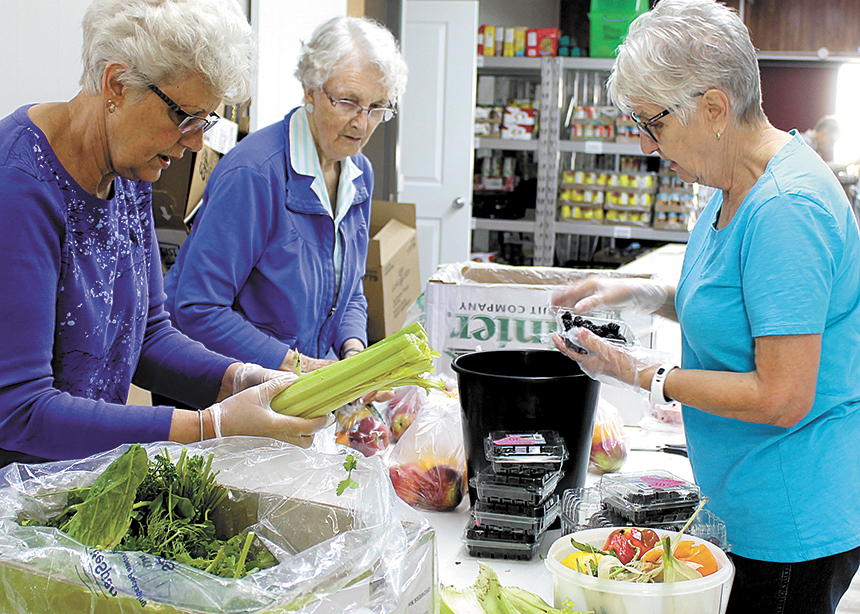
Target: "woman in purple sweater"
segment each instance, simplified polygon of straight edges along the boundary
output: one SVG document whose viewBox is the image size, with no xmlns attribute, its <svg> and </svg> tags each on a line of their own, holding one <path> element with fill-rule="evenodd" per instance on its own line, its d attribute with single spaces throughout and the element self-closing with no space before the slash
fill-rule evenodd
<svg viewBox="0 0 860 614">
<path fill-rule="evenodd" d="M 84 17 L 82 91 L 69 102 L 26 105 L 0 122 L 0 294 L 0 464 L 84 457 L 125 443 L 167 440 L 190 442 L 215 436 L 243 434 L 274 437 L 306 446 L 329 419 L 309 421 L 276 414 L 268 405 L 271 398 L 290 384 L 276 372 L 215 354 L 173 329 L 163 307 L 162 272 L 151 209 L 151 184 L 175 160 L 202 147 L 203 132 L 218 120 L 213 111 L 223 99 L 242 101 L 251 93 L 254 51 L 250 26 L 234 0 L 95 0 Z M 130 406 L 125 404 L 131 383 L 206 410 L 195 412 L 164 406 Z"/>
</svg>

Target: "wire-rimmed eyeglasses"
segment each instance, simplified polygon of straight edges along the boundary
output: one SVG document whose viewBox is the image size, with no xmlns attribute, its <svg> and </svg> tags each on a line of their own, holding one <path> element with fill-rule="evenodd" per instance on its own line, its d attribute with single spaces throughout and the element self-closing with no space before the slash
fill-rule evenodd
<svg viewBox="0 0 860 614">
<path fill-rule="evenodd" d="M 350 100 L 344 99 L 336 99 L 323 89 L 323 93 L 327 96 L 333 106 L 337 111 L 345 116 L 350 118 L 359 116 L 363 112 L 367 112 L 368 119 L 375 122 L 388 122 L 395 116 L 396 110 L 390 106 L 371 105 L 366 108 Z"/>
</svg>

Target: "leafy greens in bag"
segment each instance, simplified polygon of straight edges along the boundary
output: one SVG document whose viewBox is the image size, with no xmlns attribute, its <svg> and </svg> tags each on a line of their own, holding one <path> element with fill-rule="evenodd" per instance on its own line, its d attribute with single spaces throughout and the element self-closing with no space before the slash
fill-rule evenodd
<svg viewBox="0 0 860 614">
<path fill-rule="evenodd" d="M 104 470 L 91 487 L 69 490 L 67 506 L 60 515 L 48 520 L 47 526 L 56 527 L 86 546 L 124 551 L 139 551 L 173 560 L 222 577 L 238 578 L 276 564 L 276 559 L 264 548 L 248 559 L 254 534 L 235 535 L 226 540 L 217 539 L 211 517 L 214 510 L 227 496 L 227 490 L 214 481 L 217 473 L 211 470 L 212 454 L 206 459 L 200 455 L 188 457 L 184 448 L 175 466 L 165 450 L 150 460 L 140 445 L 134 444 Z M 28 519 L 20 524 L 32 526 L 40 523 Z"/>
</svg>

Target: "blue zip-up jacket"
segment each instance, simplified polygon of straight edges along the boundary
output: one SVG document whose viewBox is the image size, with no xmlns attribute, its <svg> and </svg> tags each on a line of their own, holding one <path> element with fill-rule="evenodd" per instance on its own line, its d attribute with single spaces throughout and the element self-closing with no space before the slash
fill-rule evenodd
<svg viewBox="0 0 860 614">
<path fill-rule="evenodd" d="M 295 173 L 290 163 L 289 121 L 296 109 L 280 121 L 247 136 L 218 162 L 206 186 L 203 201 L 190 233 L 165 279 L 166 305 L 177 328 L 212 350 L 243 361 L 278 369 L 290 348 L 317 359 L 339 350 L 345 339 L 356 338 L 367 344 L 367 305 L 362 286 L 368 248 L 373 174 L 370 162 L 362 153 L 350 158 L 363 173 L 355 179 L 356 197 L 340 226 L 343 242 L 342 280 L 337 293 L 333 257 L 335 236 L 333 219 L 311 187 L 314 178 Z"/>
</svg>

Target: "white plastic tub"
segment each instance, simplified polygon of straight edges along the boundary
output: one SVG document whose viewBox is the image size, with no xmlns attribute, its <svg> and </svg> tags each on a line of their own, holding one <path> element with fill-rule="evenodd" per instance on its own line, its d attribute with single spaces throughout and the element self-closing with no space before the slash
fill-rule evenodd
<svg viewBox="0 0 860 614">
<path fill-rule="evenodd" d="M 570 538 L 601 548 L 614 527 L 605 527 L 585 530 L 559 537 L 550 548 L 545 563 L 553 577 L 553 595 L 555 607 L 560 608 L 568 601 L 572 603 L 574 611 L 592 611 L 596 614 L 721 614 L 725 612 L 734 575 L 734 566 L 722 550 L 709 542 L 685 534 L 683 539 L 705 544 L 713 553 L 719 566 L 717 572 L 705 577 L 673 583 L 636 583 L 598 578 L 581 573 L 562 565 L 560 561 L 577 550 L 570 542 Z M 658 534 L 674 536 L 674 533 L 658 530 Z"/>
</svg>

